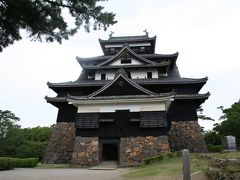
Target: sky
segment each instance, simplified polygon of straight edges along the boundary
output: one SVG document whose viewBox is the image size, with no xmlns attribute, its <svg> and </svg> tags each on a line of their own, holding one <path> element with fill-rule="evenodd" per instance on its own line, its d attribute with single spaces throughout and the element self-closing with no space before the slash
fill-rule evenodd
<svg viewBox="0 0 240 180">
<path fill-rule="evenodd" d="M 82 29 L 74 36 L 60 44 L 56 43 L 34 42 L 27 38 L 26 33 L 22 32 L 23 39 L 4 49 L 0 54 L 0 110 L 10 110 L 21 119 L 19 124 L 23 127 L 49 126 L 56 123 L 57 112 L 57 108 L 46 102 L 44 98 L 46 95 L 51 96 L 57 95 L 47 86 L 47 82 L 59 82 L 74 81 L 80 76 L 81 68 L 76 60 L 76 56 L 83 57 L 89 57 L 98 56 L 103 54 L 97 38 L 108 39 L 111 30 L 115 34 L 112 36 L 144 35 L 144 30 L 147 29 L 150 37 L 157 35 L 156 48 L 156 53 L 163 54 L 168 54 L 179 52 L 177 63 L 179 69 L 182 77 L 197 78 L 202 78 L 207 76 L 209 80 L 199 93 L 205 93 L 209 91 L 211 94 L 210 98 L 203 104 L 204 114 L 217 120 L 215 122 L 207 121 L 198 121 L 207 130 L 211 129 L 217 121 L 222 112 L 216 107 L 223 106 L 226 108 L 230 107 L 233 103 L 239 100 L 240 85 L 239 81 L 240 75 L 239 67 L 240 63 L 239 55 L 240 49 L 240 0 L 235 0 L 134 0 L 109 0 L 102 3 L 106 10 L 116 13 L 116 19 L 118 23 L 111 27 L 106 31 L 91 31 L 91 33 L 87 33 Z"/>
</svg>

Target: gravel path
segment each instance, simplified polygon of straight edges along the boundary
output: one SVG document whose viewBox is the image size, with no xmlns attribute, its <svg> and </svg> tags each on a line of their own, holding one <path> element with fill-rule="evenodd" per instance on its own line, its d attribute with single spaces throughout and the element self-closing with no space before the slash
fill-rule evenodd
<svg viewBox="0 0 240 180">
<path fill-rule="evenodd" d="M 17 168 L 17 169 L 6 171 L 0 171 L 0 180 L 122 180 L 121 175 L 127 170 L 119 168 L 115 170 L 98 170 L 78 169 L 44 169 L 24 168 Z"/>
</svg>

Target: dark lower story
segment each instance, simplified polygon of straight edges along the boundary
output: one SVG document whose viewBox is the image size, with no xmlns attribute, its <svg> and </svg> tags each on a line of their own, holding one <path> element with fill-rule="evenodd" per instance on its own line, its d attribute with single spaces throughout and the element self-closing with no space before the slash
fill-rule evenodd
<svg viewBox="0 0 240 180">
<path fill-rule="evenodd" d="M 171 127 L 167 135 L 157 135 L 159 136 L 151 135 L 139 136 L 117 137 L 84 137 L 76 134 L 75 123 L 62 122 L 58 123 L 53 130 L 51 138 L 44 155 L 43 162 L 46 163 L 70 163 L 85 166 L 91 166 L 99 164 L 104 161 L 116 161 L 120 167 L 135 166 L 140 165 L 144 158 L 155 156 L 161 153 L 167 153 L 171 150 L 178 150 L 186 148 L 193 152 L 207 152 L 206 146 L 201 133 L 201 129 L 197 122 L 198 121 L 184 121 L 182 122 L 172 122 Z"/>
<path fill-rule="evenodd" d="M 99 164 L 104 161 L 115 161 L 118 165 L 123 167 L 128 166 L 135 166 L 140 165 L 143 159 L 148 157 L 155 156 L 162 153 L 168 153 L 169 151 L 168 136 L 160 136 L 156 137 L 152 136 L 138 137 L 114 138 L 83 137 L 76 136 L 75 140 L 71 162 L 72 164 L 76 164 L 86 166 L 90 166 Z"/>
</svg>

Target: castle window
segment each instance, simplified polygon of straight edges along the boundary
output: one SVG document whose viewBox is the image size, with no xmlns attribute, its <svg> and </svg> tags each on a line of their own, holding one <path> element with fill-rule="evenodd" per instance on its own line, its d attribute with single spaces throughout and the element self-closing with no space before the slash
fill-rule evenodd
<svg viewBox="0 0 240 180">
<path fill-rule="evenodd" d="M 111 53 L 112 52 L 115 52 L 115 48 L 110 48 Z"/>
<path fill-rule="evenodd" d="M 140 47 L 140 52 L 144 52 L 145 51 L 145 47 Z"/>
<path fill-rule="evenodd" d="M 151 79 L 152 77 L 152 72 L 147 72 L 147 78 Z"/>
<path fill-rule="evenodd" d="M 106 74 L 101 74 L 101 80 L 105 80 L 106 78 Z"/>
<path fill-rule="evenodd" d="M 129 58 L 125 58 L 127 59 L 121 59 L 121 64 L 131 64 L 131 59 Z"/>
</svg>

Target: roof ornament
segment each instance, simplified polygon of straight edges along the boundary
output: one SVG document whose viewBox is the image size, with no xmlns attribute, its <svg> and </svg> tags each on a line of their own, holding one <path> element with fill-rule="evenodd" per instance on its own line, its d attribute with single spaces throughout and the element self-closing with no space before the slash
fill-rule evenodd
<svg viewBox="0 0 240 180">
<path fill-rule="evenodd" d="M 143 32 L 145 32 L 147 37 L 148 37 L 148 33 L 149 34 L 146 28 Z"/>
<path fill-rule="evenodd" d="M 110 31 L 109 38 L 112 38 L 112 35 L 115 33 L 112 31 Z"/>
</svg>

